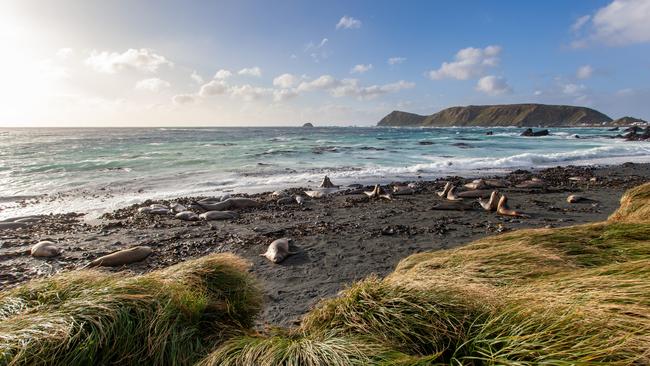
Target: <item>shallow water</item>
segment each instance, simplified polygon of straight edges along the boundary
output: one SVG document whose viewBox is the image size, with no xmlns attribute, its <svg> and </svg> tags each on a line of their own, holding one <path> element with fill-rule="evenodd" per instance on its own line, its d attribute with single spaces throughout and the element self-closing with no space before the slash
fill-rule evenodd
<svg viewBox="0 0 650 366">
<path fill-rule="evenodd" d="M 337 185 L 358 182 L 368 183 L 438 177 L 453 174 L 470 174 L 486 170 L 501 172 L 517 168 L 543 167 L 560 165 L 613 164 L 628 161 L 650 162 L 650 142 L 628 142 L 607 137 L 618 133 L 599 128 L 551 129 L 551 136 L 530 138 L 520 137 L 521 128 L 333 128 L 152 128 L 114 129 L 0 129 L 0 214 L 0 218 L 21 214 L 74 211 L 99 213 L 146 199 L 186 195 L 219 194 L 225 191 L 246 192 L 315 184 L 327 173 Z M 20 208 L 13 201 L 44 195 L 51 197 L 59 192 L 65 195 L 54 203 L 45 201 Z M 487 130 L 495 132 L 490 136 L 485 134 Z"/>
</svg>

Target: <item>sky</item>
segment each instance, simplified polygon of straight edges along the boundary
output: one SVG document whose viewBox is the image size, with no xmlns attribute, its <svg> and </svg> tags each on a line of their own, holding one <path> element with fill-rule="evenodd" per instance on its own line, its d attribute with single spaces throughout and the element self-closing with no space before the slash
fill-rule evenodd
<svg viewBox="0 0 650 366">
<path fill-rule="evenodd" d="M 0 44 L 5 48 L 0 58 L 0 127 L 61 126 L 101 127 L 106 126 L 233 126 L 300 125 L 308 121 L 320 125 L 372 125 L 394 109 L 429 115 L 450 106 L 477 104 L 538 103 L 589 106 L 616 118 L 627 115 L 650 120 L 650 0 L 532 1 L 260 1 L 188 1 L 0 0 Z"/>
</svg>

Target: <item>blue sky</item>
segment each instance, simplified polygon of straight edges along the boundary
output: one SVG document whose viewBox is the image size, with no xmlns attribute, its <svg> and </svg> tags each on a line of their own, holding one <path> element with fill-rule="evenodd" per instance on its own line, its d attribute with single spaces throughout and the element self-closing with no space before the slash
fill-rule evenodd
<svg viewBox="0 0 650 366">
<path fill-rule="evenodd" d="M 0 125 L 24 126 L 45 125 L 68 126 L 181 125 L 294 125 L 309 121 L 329 125 L 371 125 L 396 108 L 426 115 L 453 105 L 535 102 L 591 106 L 615 118 L 626 114 L 650 120 L 650 0 L 564 1 L 452 1 L 327 1 L 221 1 L 72 1 L 40 2 L 27 0 L 0 2 L 0 40 L 12 51 L 0 61 L 0 78 L 7 81 L 0 86 Z"/>
</svg>

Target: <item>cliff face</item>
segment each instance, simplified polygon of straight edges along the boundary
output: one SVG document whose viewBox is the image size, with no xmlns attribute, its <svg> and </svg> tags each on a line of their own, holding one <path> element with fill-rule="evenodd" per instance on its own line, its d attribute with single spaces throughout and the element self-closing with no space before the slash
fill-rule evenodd
<svg viewBox="0 0 650 366">
<path fill-rule="evenodd" d="M 590 108 L 583 107 L 556 105 L 528 104 L 514 104 L 510 105 L 493 105 L 456 107 L 448 108 L 429 116 L 422 116 L 406 112 L 394 111 L 382 119 L 377 125 L 382 126 L 438 126 L 442 127 L 451 126 L 520 126 L 533 127 L 537 126 L 549 127 L 595 125 L 607 125 L 613 120 L 606 115 Z"/>
</svg>

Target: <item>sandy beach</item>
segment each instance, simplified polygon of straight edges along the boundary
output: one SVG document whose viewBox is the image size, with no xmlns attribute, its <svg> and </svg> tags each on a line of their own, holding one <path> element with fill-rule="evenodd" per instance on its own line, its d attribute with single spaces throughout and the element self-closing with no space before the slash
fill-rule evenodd
<svg viewBox="0 0 650 366">
<path fill-rule="evenodd" d="M 0 232 L 0 287 L 7 288 L 31 279 L 80 268 L 99 256 L 138 245 L 153 247 L 154 253 L 143 262 L 105 270 L 142 273 L 212 253 L 231 252 L 252 261 L 252 273 L 262 282 L 266 305 L 257 323 L 287 326 L 295 322 L 318 300 L 332 296 L 349 284 L 372 274 L 382 276 L 390 272 L 401 259 L 418 252 L 449 249 L 488 235 L 523 228 L 558 227 L 602 220 L 608 217 L 618 206 L 620 196 L 626 189 L 646 182 L 650 176 L 650 164 L 626 163 L 618 166 L 600 167 L 560 167 L 533 172 L 515 171 L 503 177 L 512 186 L 499 190 L 508 196 L 511 207 L 529 214 L 531 218 L 511 218 L 484 211 L 477 203 L 472 211 L 437 210 L 433 207 L 444 200 L 436 194 L 448 181 L 461 185 L 478 177 L 446 177 L 431 181 L 415 181 L 417 188 L 414 195 L 394 196 L 394 200 L 370 200 L 364 194 L 345 189 L 321 199 L 308 200 L 303 206 L 297 204 L 279 205 L 269 192 L 249 196 L 262 203 L 258 208 L 241 210 L 239 218 L 234 220 L 185 222 L 172 217 L 141 214 L 136 209 L 155 203 L 170 204 L 170 201 L 149 201 L 107 214 L 95 224 L 84 223 L 83 215 L 76 213 L 48 216 L 29 228 Z M 292 249 L 300 252 L 277 265 L 260 256 L 272 241 L 284 237 L 293 239 Z M 53 240 L 65 251 L 59 256 L 48 260 L 29 257 L 28 249 L 39 240 Z M 511 187 L 536 176 L 547 182 L 547 188 L 530 190 Z M 575 192 L 593 200 L 583 203 L 567 204 L 566 197 Z M 187 205 L 203 197 L 188 197 L 172 201 Z M 286 191 L 291 195 L 302 194 L 303 189 L 292 188 Z"/>
</svg>

